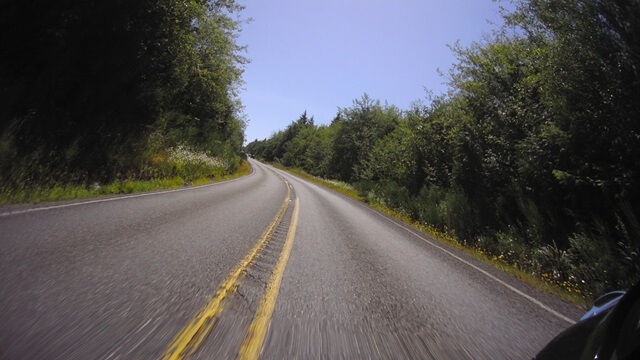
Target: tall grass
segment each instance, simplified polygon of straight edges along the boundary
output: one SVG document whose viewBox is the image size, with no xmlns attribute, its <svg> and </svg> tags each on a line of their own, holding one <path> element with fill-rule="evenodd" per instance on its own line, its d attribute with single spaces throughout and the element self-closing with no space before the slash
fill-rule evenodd
<svg viewBox="0 0 640 360">
<path fill-rule="evenodd" d="M 35 182 L 27 184 L 0 185 L 0 205 L 20 203 L 36 203 L 50 201 L 66 200 L 150 191 L 163 190 L 192 185 L 199 185 L 226 180 L 248 174 L 251 170 L 247 161 L 240 162 L 236 165 L 227 163 L 223 159 L 210 156 L 204 153 L 193 151 L 185 147 L 175 147 L 154 154 L 148 157 L 148 161 L 143 162 L 137 173 L 129 173 L 125 179 L 118 180 L 105 184 L 100 184 L 96 182 L 90 184 L 86 183 L 77 184 L 70 181 L 57 181 L 52 184 L 45 179 L 41 183 Z"/>
</svg>

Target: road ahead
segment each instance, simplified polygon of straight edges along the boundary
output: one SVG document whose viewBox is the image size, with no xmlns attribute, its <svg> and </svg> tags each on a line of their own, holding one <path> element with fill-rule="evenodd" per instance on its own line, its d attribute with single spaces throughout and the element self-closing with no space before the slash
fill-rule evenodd
<svg viewBox="0 0 640 360">
<path fill-rule="evenodd" d="M 253 174 L 230 182 L 150 194 L 35 206 L 0 208 L 0 359 L 53 359 L 240 358 L 318 358 L 511 359 L 530 358 L 556 334 L 580 317 L 580 310 L 533 289 L 503 273 L 442 244 L 356 201 L 252 160 Z"/>
</svg>

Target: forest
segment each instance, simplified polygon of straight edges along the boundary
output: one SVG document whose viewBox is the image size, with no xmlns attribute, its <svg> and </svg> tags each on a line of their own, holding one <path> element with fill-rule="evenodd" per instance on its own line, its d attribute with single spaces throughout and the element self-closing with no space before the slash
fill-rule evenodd
<svg viewBox="0 0 640 360">
<path fill-rule="evenodd" d="M 134 179 L 150 180 L 176 177 L 187 182 L 203 177 L 213 177 L 234 172 L 241 162 L 241 152 L 246 124 L 237 92 L 242 80 L 243 67 L 248 62 L 236 40 L 242 25 L 239 15 L 243 8 L 232 0 L 166 0 L 108 1 L 87 0 L 83 1 L 12 1 L 4 5 L 0 17 L 0 40 L 4 50 L 0 62 L 0 95 L 3 100 L 0 109 L 0 194 L 6 197 L 35 188 L 69 184 L 88 186 Z"/>
<path fill-rule="evenodd" d="M 455 236 L 459 241 L 493 255 L 497 259 L 588 296 L 596 296 L 607 290 L 628 288 L 640 279 L 640 2 L 633 0 L 523 0 L 515 2 L 515 10 L 503 13 L 505 25 L 482 41 L 466 47 L 451 46 L 458 59 L 448 73 L 448 92 L 416 101 L 406 110 L 365 95 L 353 101 L 352 107 L 340 108 L 329 125 L 318 125 L 305 112 L 296 120 L 267 139 L 253 141 L 246 146 L 246 152 L 265 161 L 300 169 L 312 175 L 349 183 L 369 202 L 380 204 Z"/>
</svg>

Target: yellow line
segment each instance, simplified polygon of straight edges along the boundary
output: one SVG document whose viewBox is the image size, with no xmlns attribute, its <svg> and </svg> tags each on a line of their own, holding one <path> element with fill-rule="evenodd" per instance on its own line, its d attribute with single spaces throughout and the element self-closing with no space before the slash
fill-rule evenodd
<svg viewBox="0 0 640 360">
<path fill-rule="evenodd" d="M 238 358 L 242 360 L 253 360 L 258 359 L 269 325 L 270 320 L 274 310 L 282 279 L 290 254 L 295 236 L 299 211 L 299 199 L 296 199 L 292 220 L 288 232 L 287 238 L 281 254 L 277 264 L 267 286 L 267 290 L 258 309 L 253 322 L 249 328 L 247 336 L 243 342 Z"/>
<path fill-rule="evenodd" d="M 262 235 L 258 242 L 221 284 L 215 296 L 196 316 L 173 340 L 160 359 L 169 360 L 181 359 L 185 356 L 190 356 L 195 352 L 215 323 L 217 317 L 222 311 L 222 302 L 226 296 L 235 292 L 238 286 L 238 282 L 245 274 L 248 268 L 272 236 L 274 231 L 282 220 L 290 202 L 291 194 L 291 186 L 287 183 L 288 191 L 287 195 L 280 209 L 274 219 Z"/>
</svg>

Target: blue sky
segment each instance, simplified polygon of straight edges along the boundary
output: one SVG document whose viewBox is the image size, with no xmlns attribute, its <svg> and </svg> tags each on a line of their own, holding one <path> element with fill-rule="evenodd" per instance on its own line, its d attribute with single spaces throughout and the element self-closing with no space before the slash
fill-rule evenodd
<svg viewBox="0 0 640 360">
<path fill-rule="evenodd" d="M 242 18 L 254 18 L 253 22 L 245 25 L 237 42 L 248 46 L 247 57 L 252 60 L 245 68 L 243 90 L 240 94 L 249 121 L 246 132 L 247 142 L 268 137 L 275 131 L 282 129 L 305 111 L 314 117 L 317 124 L 328 124 L 335 117 L 338 107 L 350 107 L 353 100 L 367 93 L 373 98 L 407 109 L 413 100 L 425 98 L 425 87 L 437 93 L 446 91 L 445 79 L 437 73 L 439 69 L 446 73 L 456 59 L 447 45 L 459 41 L 464 46 L 479 41 L 502 23 L 499 13 L 500 4 L 489 0 L 327 0 L 321 1 L 289 0 L 237 0 L 246 7 Z"/>
</svg>

